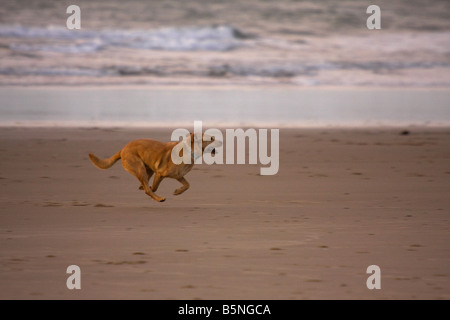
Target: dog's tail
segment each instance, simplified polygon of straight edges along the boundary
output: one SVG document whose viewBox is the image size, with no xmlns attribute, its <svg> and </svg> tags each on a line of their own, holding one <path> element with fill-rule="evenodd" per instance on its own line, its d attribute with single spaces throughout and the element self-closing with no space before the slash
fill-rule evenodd
<svg viewBox="0 0 450 320">
<path fill-rule="evenodd" d="M 121 151 L 120 151 L 107 159 L 100 159 L 96 156 L 93 154 L 89 154 L 89 157 L 94 165 L 99 168 L 102 169 L 107 169 L 113 166 L 121 157 Z"/>
</svg>

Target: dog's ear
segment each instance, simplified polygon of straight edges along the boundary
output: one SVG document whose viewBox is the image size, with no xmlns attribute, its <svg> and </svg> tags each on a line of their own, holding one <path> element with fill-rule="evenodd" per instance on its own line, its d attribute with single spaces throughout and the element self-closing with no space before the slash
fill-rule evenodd
<svg viewBox="0 0 450 320">
<path fill-rule="evenodd" d="M 192 135 L 194 134 L 187 134 L 185 138 L 183 139 L 183 143 L 187 144 L 185 145 L 190 145 L 192 140 Z"/>
<path fill-rule="evenodd" d="M 183 140 L 187 143 L 194 141 L 194 133 L 187 133 L 185 139 Z"/>
</svg>

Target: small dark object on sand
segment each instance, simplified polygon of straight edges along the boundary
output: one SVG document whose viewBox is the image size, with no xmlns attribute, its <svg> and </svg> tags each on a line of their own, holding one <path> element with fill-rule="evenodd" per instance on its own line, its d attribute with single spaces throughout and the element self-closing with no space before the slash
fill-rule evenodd
<svg viewBox="0 0 450 320">
<path fill-rule="evenodd" d="M 411 132 L 407 130 L 403 130 L 400 134 L 401 135 L 409 135 L 410 133 Z"/>
</svg>

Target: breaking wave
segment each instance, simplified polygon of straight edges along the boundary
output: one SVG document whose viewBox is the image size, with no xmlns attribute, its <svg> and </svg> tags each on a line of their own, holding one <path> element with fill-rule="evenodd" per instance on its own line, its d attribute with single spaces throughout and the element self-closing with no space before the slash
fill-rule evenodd
<svg viewBox="0 0 450 320">
<path fill-rule="evenodd" d="M 11 50 L 26 52 L 48 52 L 71 53 L 91 53 L 109 47 L 124 47 L 136 49 L 180 51 L 225 51 L 244 46 L 244 40 L 249 36 L 235 28 L 225 25 L 198 27 L 165 28 L 150 30 L 70 30 L 59 27 L 29 27 L 18 25 L 2 25 L 0 29 L 0 36 L 23 39 L 40 40 L 44 43 L 23 43 L 10 45 Z"/>
</svg>

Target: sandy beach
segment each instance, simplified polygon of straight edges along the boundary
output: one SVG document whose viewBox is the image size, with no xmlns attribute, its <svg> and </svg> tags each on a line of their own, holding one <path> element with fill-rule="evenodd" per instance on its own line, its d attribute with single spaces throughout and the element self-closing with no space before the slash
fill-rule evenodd
<svg viewBox="0 0 450 320">
<path fill-rule="evenodd" d="M 450 185 L 450 129 L 408 128 L 409 134 L 400 134 L 405 128 L 331 129 L 280 129 L 280 171 L 274 176 L 259 176 L 260 165 L 198 165 L 186 176 L 192 187 L 179 197 L 171 194 L 180 183 L 165 179 L 157 192 L 168 200 L 159 204 L 138 190 L 137 180 L 123 169 L 120 163 L 108 170 L 99 170 L 90 163 L 87 155 L 91 151 L 102 157 L 110 156 L 132 139 L 145 138 L 169 141 L 172 129 L 131 128 L 0 128 L 0 288 L 0 299 L 450 299 L 449 195 Z M 81 290 L 68 290 L 66 267 L 77 264 L 81 270 Z M 381 290 L 368 290 L 366 268 L 377 264 L 381 270 Z"/>
</svg>

